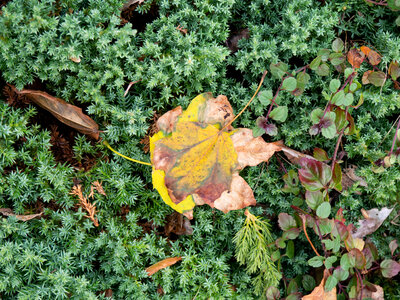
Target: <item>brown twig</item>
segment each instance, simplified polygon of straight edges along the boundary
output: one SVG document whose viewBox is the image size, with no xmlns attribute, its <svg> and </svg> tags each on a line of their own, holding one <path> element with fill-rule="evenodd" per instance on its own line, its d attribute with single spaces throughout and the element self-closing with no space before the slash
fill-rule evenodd
<svg viewBox="0 0 400 300">
<path fill-rule="evenodd" d="M 311 246 L 313 250 L 316 254 L 317 256 L 321 256 L 316 249 L 310 239 L 307 232 L 306 227 L 306 217 L 304 215 L 300 215 L 300 216 L 302 220 L 303 226 L 303 230 L 307 239 Z"/>
<path fill-rule="evenodd" d="M 127 94 L 132 86 L 133 85 L 141 81 L 142 79 L 132 82 L 130 82 L 126 90 L 125 91 L 123 96 L 126 97 Z"/>
<path fill-rule="evenodd" d="M 392 144 L 391 149 L 389 153 L 389 156 L 391 156 L 393 152 L 395 145 L 398 133 L 400 126 L 400 118 L 399 121 L 398 121 L 395 133 Z"/>
</svg>

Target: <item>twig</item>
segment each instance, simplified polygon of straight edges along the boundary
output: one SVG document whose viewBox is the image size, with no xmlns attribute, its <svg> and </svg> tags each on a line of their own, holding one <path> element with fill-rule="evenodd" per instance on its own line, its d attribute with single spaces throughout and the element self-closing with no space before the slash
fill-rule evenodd
<svg viewBox="0 0 400 300">
<path fill-rule="evenodd" d="M 259 91 L 261 87 L 266 75 L 268 72 L 266 69 L 263 74 L 259 84 L 253 96 L 252 97 L 241 111 L 237 114 L 235 118 L 233 119 L 222 128 L 220 132 L 221 132 L 229 126 L 244 112 L 254 99 L 257 94 Z"/>
<path fill-rule="evenodd" d="M 379 2 L 371 0 L 364 0 L 367 2 L 377 5 L 383 6 L 387 6 L 389 4 L 384 0 L 382 0 Z"/>
<path fill-rule="evenodd" d="M 126 97 L 126 96 L 133 84 L 135 84 L 142 80 L 142 79 L 132 82 L 130 82 L 126 90 L 125 91 L 123 96 Z"/>
<path fill-rule="evenodd" d="M 400 126 L 400 118 L 399 121 L 398 121 L 395 133 L 393 140 L 391 149 L 389 153 L 389 156 L 391 156 L 393 152 L 397 138 L 397 136 Z"/>
<path fill-rule="evenodd" d="M 303 230 L 307 239 L 311 246 L 313 250 L 316 254 L 317 256 L 321 256 L 316 249 L 310 239 L 307 232 L 306 227 L 306 217 L 303 215 L 301 215 L 301 218 L 303 222 L 302 221 L 303 225 Z"/>
</svg>

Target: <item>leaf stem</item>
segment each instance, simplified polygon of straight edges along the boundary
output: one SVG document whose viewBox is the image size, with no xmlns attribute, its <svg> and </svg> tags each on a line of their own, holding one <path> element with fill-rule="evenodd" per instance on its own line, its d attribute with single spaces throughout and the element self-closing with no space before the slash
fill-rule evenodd
<svg viewBox="0 0 400 300">
<path fill-rule="evenodd" d="M 268 72 L 266 69 L 263 74 L 259 84 L 253 96 L 252 97 L 241 111 L 237 114 L 235 118 L 233 119 L 228 123 L 221 129 L 221 132 L 229 126 L 244 112 L 254 99 L 255 97 L 258 93 L 261 87 L 266 75 Z"/>
<path fill-rule="evenodd" d="M 343 127 L 343 128 L 340 133 L 336 144 L 334 153 L 333 155 L 331 168 L 332 172 L 333 172 L 336 161 L 337 154 L 339 146 L 345 130 L 349 125 L 349 123 L 347 126 Z M 348 110 L 348 106 L 347 105 L 345 112 L 345 118 L 347 119 Z"/>
<path fill-rule="evenodd" d="M 137 163 L 145 165 L 152 166 L 152 164 L 147 162 L 145 162 L 128 157 L 118 152 L 111 147 L 108 142 L 104 140 L 103 143 L 106 146 L 113 152 L 122 157 L 126 159 L 134 162 Z"/>
</svg>

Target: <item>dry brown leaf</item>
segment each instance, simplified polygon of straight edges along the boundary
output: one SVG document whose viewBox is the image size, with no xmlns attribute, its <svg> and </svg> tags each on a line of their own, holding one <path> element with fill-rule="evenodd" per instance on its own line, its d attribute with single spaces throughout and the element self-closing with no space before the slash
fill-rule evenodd
<svg viewBox="0 0 400 300">
<path fill-rule="evenodd" d="M 355 166 L 351 166 L 348 168 L 343 169 L 342 174 L 342 189 L 344 190 L 348 190 L 353 184 L 358 183 L 359 186 L 367 187 L 368 186 L 367 183 L 364 178 L 361 177 L 355 174 L 355 170 L 356 168 Z"/>
<path fill-rule="evenodd" d="M 347 55 L 347 59 L 351 65 L 355 68 L 360 68 L 362 62 L 363 62 L 365 55 L 365 54 L 357 49 L 354 48 L 349 51 Z"/>
<path fill-rule="evenodd" d="M 149 276 L 151 276 L 160 270 L 175 264 L 176 263 L 182 260 L 182 257 L 170 257 L 172 258 L 167 258 L 147 268 L 146 267 L 146 272 L 147 272 Z"/>
<path fill-rule="evenodd" d="M 385 207 L 380 210 L 376 208 L 366 211 L 364 211 L 363 215 L 368 218 L 363 220 L 359 220 L 359 226 L 355 233 L 352 234 L 353 238 L 362 238 L 365 236 L 374 232 L 381 226 L 384 221 L 390 214 L 393 210 L 393 208 L 389 209 Z"/>
<path fill-rule="evenodd" d="M 13 213 L 12 209 L 8 208 L 0 208 L 0 213 L 4 215 L 5 216 L 13 216 L 15 217 L 19 220 L 23 221 L 27 221 L 35 218 L 40 217 L 43 215 L 43 212 L 37 214 L 23 215 L 18 215 Z"/>
<path fill-rule="evenodd" d="M 188 219 L 183 217 L 184 216 L 176 211 L 166 217 L 166 223 L 164 227 L 165 233 L 168 237 L 171 233 L 173 233 L 177 235 L 189 235 L 193 234 L 193 229 L 189 220 Z"/>
<path fill-rule="evenodd" d="M 158 128 L 167 134 L 171 133 L 175 128 L 176 123 L 178 118 L 182 113 L 182 109 L 181 106 L 179 106 L 175 108 L 162 115 L 157 121 L 157 124 Z"/>
<path fill-rule="evenodd" d="M 253 135 L 252 130 L 244 128 L 241 128 L 234 133 L 231 137 L 235 149 L 238 156 L 239 169 L 242 169 L 247 166 L 255 166 L 261 163 L 261 162 L 268 161 L 271 156 L 276 152 L 282 150 L 281 142 L 270 143 L 266 143 L 261 137 L 254 138 Z"/>
<path fill-rule="evenodd" d="M 54 97 L 45 92 L 33 90 L 23 90 L 19 91 L 15 90 L 19 94 L 24 95 L 36 104 L 44 109 L 48 111 L 54 116 L 61 122 L 71 127 L 84 134 L 88 135 L 97 140 L 99 139 L 99 135 L 98 124 L 92 119 L 87 115 L 83 113 L 81 108 L 70 104 L 59 98 Z"/>
<path fill-rule="evenodd" d="M 222 127 L 229 123 L 234 117 L 233 110 L 226 96 L 222 95 L 218 95 L 217 98 L 213 98 L 211 94 L 210 97 L 207 101 L 204 109 L 200 111 L 198 117 L 200 122 L 208 124 L 220 124 Z M 233 129 L 231 125 L 228 129 L 229 130 Z"/>
<path fill-rule="evenodd" d="M 209 205 L 226 213 L 232 210 L 237 210 L 252 205 L 256 205 L 256 201 L 253 192 L 251 188 L 247 183 L 238 173 L 233 173 L 231 185 L 229 190 L 223 192 L 219 198 Z M 196 205 L 202 205 L 207 203 L 200 197 L 196 194 L 193 195 Z"/>
<path fill-rule="evenodd" d="M 122 8 L 122 10 L 125 10 L 129 8 L 130 6 L 135 4 L 138 3 L 139 5 L 145 1 L 143 0 L 129 0 L 125 2 Z"/>
<path fill-rule="evenodd" d="M 104 190 L 102 186 L 102 183 L 98 181 L 94 181 L 92 184 L 92 185 L 97 192 L 102 195 L 107 196 L 107 195 Z"/>
<path fill-rule="evenodd" d="M 375 289 L 371 290 L 370 286 L 364 286 L 362 292 L 363 290 L 362 297 L 363 299 L 368 298 L 374 300 L 384 300 L 384 292 L 382 287 L 378 285 L 370 284 L 368 285 L 370 285 Z M 358 298 L 350 298 L 350 300 L 354 300 L 358 299 L 359 297 L 358 296 L 362 296 L 361 295 L 360 291 L 357 296 L 358 297 Z"/>
<path fill-rule="evenodd" d="M 366 55 L 371 64 L 374 65 L 374 66 L 379 64 L 381 60 L 381 56 L 375 51 L 370 49 L 369 47 L 363 46 L 360 48 L 362 52 Z"/>
<path fill-rule="evenodd" d="M 331 290 L 332 291 L 326 292 L 325 293 L 324 287 L 326 279 L 329 277 L 329 271 L 325 269 L 324 272 L 324 276 L 319 286 L 315 287 L 311 294 L 302 297 L 302 300 L 336 300 L 336 287 Z"/>
<path fill-rule="evenodd" d="M 81 61 L 82 60 L 78 57 L 70 57 L 70 60 L 76 63 L 80 63 Z"/>
</svg>

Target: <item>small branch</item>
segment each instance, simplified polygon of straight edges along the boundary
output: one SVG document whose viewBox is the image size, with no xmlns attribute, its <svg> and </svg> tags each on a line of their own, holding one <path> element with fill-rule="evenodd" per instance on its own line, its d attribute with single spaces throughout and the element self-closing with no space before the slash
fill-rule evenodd
<svg viewBox="0 0 400 300">
<path fill-rule="evenodd" d="M 400 118 L 399 121 L 398 121 L 395 133 L 393 140 L 391 149 L 389 153 L 389 156 L 391 156 L 393 152 L 397 138 L 397 136 L 400 126 Z"/>
<path fill-rule="evenodd" d="M 386 6 L 388 5 L 386 1 L 384 0 L 382 0 L 379 2 L 371 0 L 365 0 L 365 1 L 373 4 L 382 6 Z"/>
<path fill-rule="evenodd" d="M 306 218 L 303 214 L 301 217 L 301 218 L 303 222 L 302 221 L 303 225 L 303 230 L 307 239 L 311 246 L 314 252 L 315 252 L 317 256 L 321 256 L 316 249 L 310 239 L 307 232 L 306 227 Z"/>
<path fill-rule="evenodd" d="M 126 96 L 133 84 L 135 84 L 142 80 L 142 79 L 132 82 L 130 82 L 126 90 L 125 91 L 123 96 L 126 97 Z"/>
<path fill-rule="evenodd" d="M 259 84 L 253 96 L 252 97 L 241 111 L 237 114 L 235 118 L 233 119 L 228 123 L 221 129 L 221 132 L 229 126 L 244 112 L 254 99 L 255 97 L 258 93 L 261 87 L 266 75 L 268 72 L 266 69 L 263 74 Z"/>
</svg>

